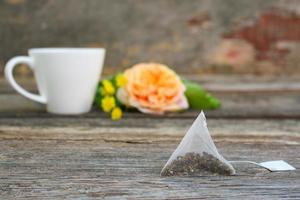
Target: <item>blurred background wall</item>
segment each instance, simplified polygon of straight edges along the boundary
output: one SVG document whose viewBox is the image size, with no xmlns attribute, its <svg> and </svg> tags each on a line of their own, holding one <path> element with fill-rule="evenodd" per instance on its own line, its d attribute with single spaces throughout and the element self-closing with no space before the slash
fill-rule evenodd
<svg viewBox="0 0 300 200">
<path fill-rule="evenodd" d="M 300 74 L 300 0 L 163 0 L 159 1 L 141 0 L 0 0 L 0 69 L 1 73 L 6 60 L 16 55 L 26 54 L 28 48 L 37 47 L 103 47 L 107 49 L 107 58 L 105 64 L 105 73 L 108 74 L 127 67 L 139 62 L 152 61 L 165 63 L 180 73 L 191 74 L 191 73 L 226 74 L 283 75 Z M 30 74 L 28 69 L 23 66 L 17 70 L 18 75 L 26 76 Z"/>
</svg>

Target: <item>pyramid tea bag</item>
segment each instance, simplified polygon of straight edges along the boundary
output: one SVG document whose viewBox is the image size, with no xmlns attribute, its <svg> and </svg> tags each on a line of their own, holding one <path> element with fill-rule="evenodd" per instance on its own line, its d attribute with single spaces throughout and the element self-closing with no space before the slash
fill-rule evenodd
<svg viewBox="0 0 300 200">
<path fill-rule="evenodd" d="M 226 160 L 219 154 L 215 145 L 211 137 L 207 127 L 205 115 L 201 112 L 188 131 L 182 140 L 177 148 L 173 153 L 162 170 L 161 172 L 161 176 L 172 176 L 195 175 L 206 175 L 211 174 L 230 175 L 235 174 L 235 171 L 231 164 Z"/>
</svg>

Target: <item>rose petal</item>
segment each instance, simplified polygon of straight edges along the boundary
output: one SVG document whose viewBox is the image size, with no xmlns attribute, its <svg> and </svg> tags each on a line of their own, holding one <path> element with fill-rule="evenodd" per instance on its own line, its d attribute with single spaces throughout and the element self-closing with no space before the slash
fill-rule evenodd
<svg viewBox="0 0 300 200">
<path fill-rule="evenodd" d="M 170 105 L 164 108 L 166 109 L 163 110 L 168 111 L 177 111 L 181 110 L 188 109 L 189 106 L 187 98 L 186 99 L 185 95 L 182 95 L 180 99 L 173 104 Z"/>
<path fill-rule="evenodd" d="M 155 110 L 151 109 L 150 111 L 150 109 L 139 107 L 141 108 L 136 108 L 143 113 L 150 114 L 161 115 L 165 113 L 161 110 Z"/>
</svg>

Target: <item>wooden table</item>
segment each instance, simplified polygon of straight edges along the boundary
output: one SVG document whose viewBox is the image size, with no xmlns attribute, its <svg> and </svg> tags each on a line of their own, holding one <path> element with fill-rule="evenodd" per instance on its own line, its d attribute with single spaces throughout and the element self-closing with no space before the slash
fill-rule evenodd
<svg viewBox="0 0 300 200">
<path fill-rule="evenodd" d="M 110 121 L 106 115 L 94 109 L 91 113 L 81 116 L 57 116 L 45 113 L 44 108 L 23 98 L 12 91 L 4 82 L 0 80 L 0 189 L 1 199 L 116 199 L 300 199 L 300 174 L 299 170 L 281 173 L 271 173 L 265 170 L 248 165 L 235 165 L 238 175 L 230 176 L 173 177 L 166 178 L 158 176 L 161 169 L 198 113 L 197 111 L 190 111 L 180 114 L 172 114 L 162 117 L 157 117 L 134 113 L 126 113 L 123 119 L 119 121 Z M 299 169 L 300 165 L 300 88 L 298 80 L 269 80 L 253 81 L 246 79 L 242 82 L 238 79 L 219 79 L 202 79 L 201 83 L 214 94 L 222 100 L 223 106 L 220 110 L 206 112 L 210 131 L 221 154 L 229 160 L 243 160 L 264 161 L 276 159 L 283 159 Z M 22 81 L 28 88 L 34 90 L 31 82 Z"/>
</svg>

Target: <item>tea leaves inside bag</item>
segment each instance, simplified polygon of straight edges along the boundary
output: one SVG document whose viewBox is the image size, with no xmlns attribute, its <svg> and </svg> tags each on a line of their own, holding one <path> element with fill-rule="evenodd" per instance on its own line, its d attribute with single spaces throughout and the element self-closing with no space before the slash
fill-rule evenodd
<svg viewBox="0 0 300 200">
<path fill-rule="evenodd" d="M 226 175 L 230 175 L 234 173 L 234 171 L 228 166 L 212 155 L 205 152 L 201 155 L 197 153 L 193 152 L 188 152 L 190 153 L 187 153 L 183 156 L 179 156 L 168 165 L 165 167 L 161 173 L 162 176 L 169 176 L 200 175 L 215 174 Z"/>
</svg>

